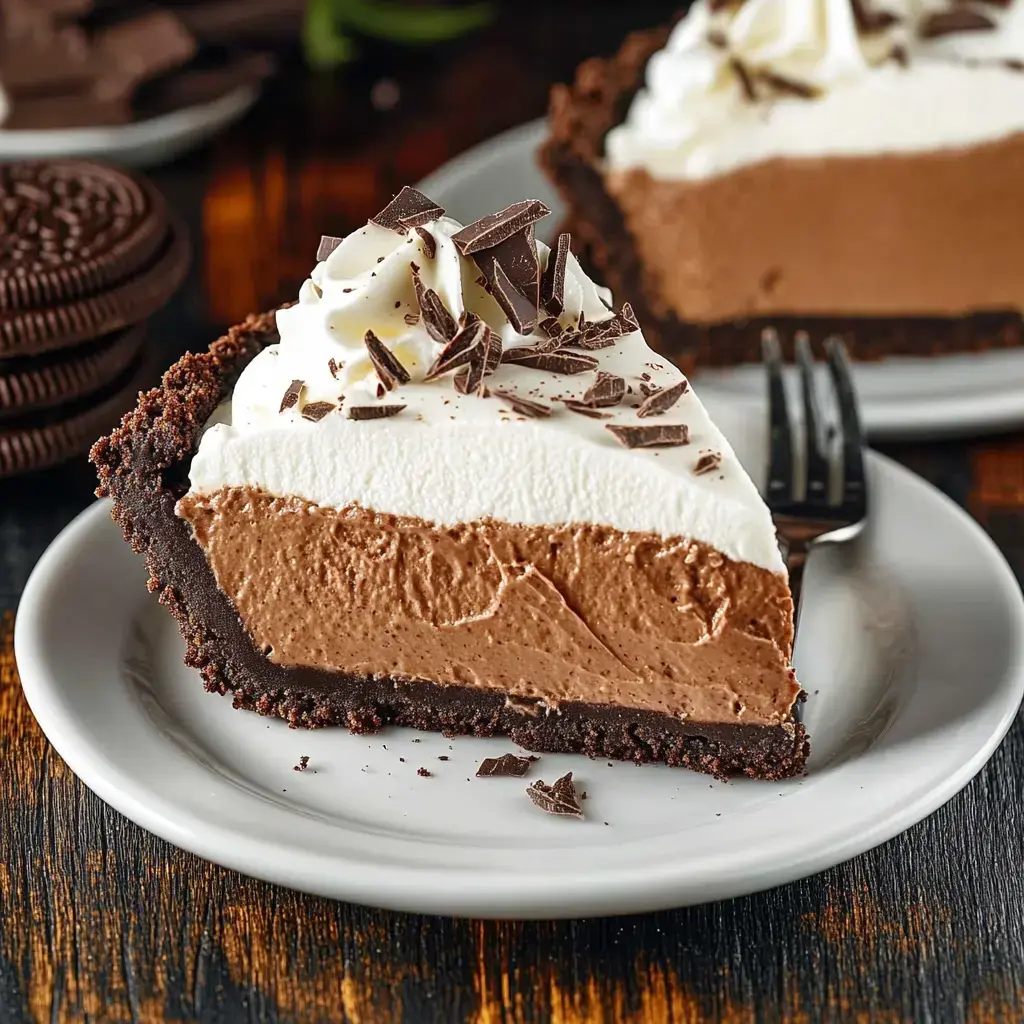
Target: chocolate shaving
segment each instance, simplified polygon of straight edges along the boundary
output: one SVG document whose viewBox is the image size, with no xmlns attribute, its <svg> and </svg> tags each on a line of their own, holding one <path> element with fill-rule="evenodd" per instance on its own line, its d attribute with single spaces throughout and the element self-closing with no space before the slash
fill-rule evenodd
<svg viewBox="0 0 1024 1024">
<path fill-rule="evenodd" d="M 398 404 L 384 405 L 379 405 L 365 406 L 350 406 L 347 411 L 348 418 L 354 420 L 369 420 L 394 416 L 401 412 L 407 406 Z"/>
<path fill-rule="evenodd" d="M 328 360 L 328 369 L 334 379 L 338 380 L 338 372 L 341 366 L 333 357 Z"/>
<path fill-rule="evenodd" d="M 995 22 L 982 12 L 966 7 L 956 7 L 941 11 L 935 11 L 923 19 L 918 26 L 918 36 L 923 39 L 933 39 L 961 32 L 991 31 L 996 27 Z"/>
<path fill-rule="evenodd" d="M 523 346 L 507 349 L 503 352 L 502 361 L 508 363 L 524 363 L 534 357 L 554 352 L 562 347 L 564 335 L 547 337 L 528 346 Z"/>
<path fill-rule="evenodd" d="M 433 259 L 436 254 L 436 243 L 432 234 L 423 227 L 417 225 L 414 230 L 421 239 L 424 256 L 428 259 Z"/>
<path fill-rule="evenodd" d="M 819 93 L 816 88 L 807 84 L 778 74 L 767 70 L 763 70 L 758 73 L 758 78 L 778 93 L 786 94 L 805 99 L 815 98 Z"/>
<path fill-rule="evenodd" d="M 591 350 L 609 347 L 621 338 L 638 330 L 639 326 L 629 303 L 625 303 L 620 312 L 607 319 L 596 322 L 584 322 L 581 332 L 570 340 L 565 340 L 565 345 L 583 349 Z"/>
<path fill-rule="evenodd" d="M 301 416 L 305 419 L 314 422 L 318 422 L 337 407 L 334 403 L 327 401 L 322 401 L 318 402 L 308 403 L 301 409 Z"/>
<path fill-rule="evenodd" d="M 447 344 L 454 336 L 457 330 L 456 322 L 435 291 L 424 286 L 420 277 L 420 269 L 415 263 L 411 263 L 414 287 L 424 325 L 431 338 L 441 344 Z"/>
<path fill-rule="evenodd" d="M 506 402 L 519 414 L 535 418 L 549 416 L 552 411 L 551 407 L 542 403 L 508 392 L 494 389 L 490 394 Z"/>
<path fill-rule="evenodd" d="M 460 329 L 440 354 L 425 375 L 424 380 L 430 381 L 469 362 L 472 358 L 475 348 L 483 341 L 487 329 L 485 324 L 479 319 L 475 319 Z"/>
<path fill-rule="evenodd" d="M 684 379 L 671 386 L 657 391 L 649 395 L 637 410 L 637 416 L 641 418 L 662 414 L 676 404 L 680 397 L 688 391 L 689 387 L 688 382 Z"/>
<path fill-rule="evenodd" d="M 323 235 L 319 244 L 316 258 L 319 263 L 326 260 L 341 243 L 343 239 L 339 237 Z"/>
<path fill-rule="evenodd" d="M 304 386 L 304 381 L 296 379 L 291 381 L 282 398 L 278 413 L 283 413 L 283 412 L 294 407 L 298 402 L 302 390 Z"/>
<path fill-rule="evenodd" d="M 523 335 L 529 335 L 536 326 L 538 312 L 537 303 L 524 296 L 517 286 L 510 278 L 501 262 L 495 262 L 493 268 L 492 294 L 508 318 L 516 333 Z"/>
<path fill-rule="evenodd" d="M 584 816 L 580 808 L 572 778 L 572 771 L 568 773 L 549 786 L 540 779 L 525 790 L 535 806 L 548 813 L 561 816 L 572 816 L 583 820 Z"/>
<path fill-rule="evenodd" d="M 745 98 L 752 103 L 758 100 L 753 78 L 744 63 L 737 58 L 733 57 L 729 62 L 736 74 L 740 82 Z"/>
<path fill-rule="evenodd" d="M 563 329 L 556 316 L 550 316 L 543 319 L 539 322 L 538 327 L 550 338 L 555 338 L 563 333 Z"/>
<path fill-rule="evenodd" d="M 565 275 L 571 239 L 570 233 L 563 232 L 559 234 L 555 248 L 549 253 L 547 264 L 541 279 L 540 290 L 540 305 L 549 313 L 556 317 L 564 311 L 564 291 Z"/>
<path fill-rule="evenodd" d="M 457 372 L 453 377 L 453 386 L 456 392 L 463 394 L 467 394 L 467 388 L 469 377 L 469 368 L 465 367 Z"/>
<path fill-rule="evenodd" d="M 458 326 L 460 329 L 464 328 L 470 324 L 479 321 L 480 317 L 475 313 L 465 308 L 460 314 L 458 320 Z"/>
<path fill-rule="evenodd" d="M 705 454 L 700 457 L 693 467 L 693 471 L 694 475 L 702 475 L 714 471 L 720 466 L 722 459 L 721 453 L 711 452 Z"/>
<path fill-rule="evenodd" d="M 512 354 L 504 360 L 507 362 L 557 374 L 574 375 L 598 368 L 598 361 L 592 357 L 560 351 L 537 352 L 535 345 L 512 350 Z"/>
<path fill-rule="evenodd" d="M 627 426 L 609 424 L 605 426 L 627 449 L 685 445 L 689 443 L 689 430 L 686 424 Z"/>
<path fill-rule="evenodd" d="M 599 371 L 594 382 L 586 391 L 581 401 L 582 405 L 594 407 L 608 407 L 616 405 L 622 401 L 626 390 L 626 382 L 622 377 L 602 371 Z"/>
<path fill-rule="evenodd" d="M 407 383 L 411 380 L 411 375 L 392 351 L 387 348 L 371 330 L 367 330 L 364 336 L 364 342 L 373 366 L 381 383 L 388 392 L 398 386 Z"/>
<path fill-rule="evenodd" d="M 412 312 L 404 314 L 403 319 L 407 325 L 412 326 L 418 323 L 420 319 L 420 315 Z"/>
<path fill-rule="evenodd" d="M 585 405 L 578 401 L 572 400 L 562 400 L 565 407 L 571 411 L 595 419 L 603 419 L 610 418 L 611 414 L 602 412 L 590 405 Z"/>
<path fill-rule="evenodd" d="M 487 215 L 464 227 L 451 238 L 463 256 L 468 256 L 485 249 L 492 248 L 548 215 L 550 211 L 543 202 L 535 199 L 517 202 L 499 212 Z"/>
<path fill-rule="evenodd" d="M 469 364 L 468 376 L 465 382 L 465 393 L 486 396 L 484 381 L 495 372 L 501 362 L 502 350 L 501 337 L 481 322 L 484 335 L 478 344 L 473 347 Z"/>
<path fill-rule="evenodd" d="M 535 756 L 520 756 L 510 753 L 506 753 L 497 758 L 485 758 L 479 765 L 475 774 L 479 777 L 522 777 L 539 758 Z"/>
<path fill-rule="evenodd" d="M 405 235 L 408 229 L 436 219 L 444 214 L 444 209 L 415 189 L 405 185 L 385 208 L 370 220 L 379 226 Z"/>
<path fill-rule="evenodd" d="M 859 32 L 867 34 L 884 30 L 899 22 L 899 17 L 891 11 L 877 10 L 871 5 L 871 0 L 850 0 L 856 26 Z"/>
</svg>

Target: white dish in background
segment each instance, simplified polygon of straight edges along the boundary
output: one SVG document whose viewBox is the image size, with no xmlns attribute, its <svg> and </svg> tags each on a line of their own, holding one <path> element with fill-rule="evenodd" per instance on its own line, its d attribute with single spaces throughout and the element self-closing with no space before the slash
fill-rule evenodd
<svg viewBox="0 0 1024 1024">
<path fill-rule="evenodd" d="M 87 509 L 49 548 L 28 582 L 16 620 L 15 649 L 25 693 L 40 724 L 61 756 L 104 800 L 147 829 L 210 860 L 267 880 L 331 897 L 407 911 L 493 917 L 566 917 L 644 911 L 735 896 L 794 880 L 866 851 L 921 819 L 956 793 L 985 763 L 1011 723 L 1024 687 L 1024 600 L 1009 567 L 980 527 L 935 489 L 889 460 L 871 454 L 872 520 L 857 543 L 813 555 L 808 570 L 795 665 L 810 696 L 805 708 L 813 750 L 807 777 L 777 784 L 742 780 L 723 784 L 686 770 L 589 760 L 583 756 L 543 755 L 526 779 L 475 779 L 480 759 L 516 748 L 504 739 L 455 738 L 400 729 L 359 737 L 338 729 L 303 732 L 231 707 L 230 699 L 205 693 L 198 674 L 181 665 L 183 646 L 170 617 L 145 590 L 145 572 L 112 523 L 106 501 Z M 587 793 L 585 822 L 548 817 L 531 805 L 523 790 L 531 779 L 552 780 L 569 770 Z M 764 465 L 753 422 L 711 402 L 712 411 L 748 466 Z M 302 754 L 311 757 L 307 772 L 291 770 Z"/>
<path fill-rule="evenodd" d="M 243 85 L 209 102 L 177 110 L 146 120 L 109 127 L 37 130 L 0 130 L 0 160 L 6 161 L 63 157 L 93 158 L 133 167 L 148 167 L 169 161 L 198 146 L 241 116 L 252 106 L 259 94 L 258 85 Z"/>
<path fill-rule="evenodd" d="M 1024 348 L 929 358 L 904 357 L 855 365 L 853 372 L 866 429 L 872 438 L 942 437 L 1004 429 L 1024 424 Z M 539 225 L 539 235 L 549 242 L 561 218 L 563 207 L 555 189 L 536 164 L 535 154 L 546 132 L 545 121 L 536 121 L 508 131 L 462 154 L 432 173 L 418 187 L 455 217 L 467 222 L 525 197 L 542 199 L 552 210 L 552 215 Z M 726 398 L 751 415 L 764 415 L 766 407 L 763 369 L 754 366 L 702 371 L 695 379 L 703 399 Z"/>
</svg>

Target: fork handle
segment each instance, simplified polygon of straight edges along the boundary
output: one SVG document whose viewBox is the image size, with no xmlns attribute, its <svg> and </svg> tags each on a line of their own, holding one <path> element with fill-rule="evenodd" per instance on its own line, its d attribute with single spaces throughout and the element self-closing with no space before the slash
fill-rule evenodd
<svg viewBox="0 0 1024 1024">
<path fill-rule="evenodd" d="M 783 556 L 788 570 L 790 587 L 794 608 L 794 628 L 798 625 L 804 570 L 811 545 L 802 539 L 795 539 L 784 543 Z"/>
</svg>

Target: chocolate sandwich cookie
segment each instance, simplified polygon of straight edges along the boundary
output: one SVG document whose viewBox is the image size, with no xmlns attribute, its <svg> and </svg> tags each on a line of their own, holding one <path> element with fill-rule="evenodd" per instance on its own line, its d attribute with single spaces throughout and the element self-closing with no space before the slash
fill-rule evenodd
<svg viewBox="0 0 1024 1024">
<path fill-rule="evenodd" d="M 31 308 L 0 311 L 0 358 L 42 353 L 71 346 L 117 331 L 145 320 L 166 303 L 184 280 L 189 261 L 189 248 L 185 228 L 174 220 L 168 226 L 165 221 L 164 235 L 156 251 L 145 263 L 101 290 L 63 302 Z"/>
<path fill-rule="evenodd" d="M 54 466 L 86 452 L 97 435 L 113 427 L 136 398 L 140 390 L 155 378 L 155 368 L 151 360 L 143 354 L 123 373 L 97 395 L 90 395 L 54 409 L 37 412 L 0 422 L 0 479 Z"/>
<path fill-rule="evenodd" d="M 101 391 L 120 376 L 138 359 L 143 342 L 144 328 L 139 326 L 76 348 L 69 354 L 57 353 L 40 357 L 0 360 L 0 423 L 33 411 L 66 404 Z"/>
<path fill-rule="evenodd" d="M 164 200 L 148 182 L 115 168 L 81 160 L 58 161 L 0 165 L 0 309 L 5 313 L 65 304 L 93 295 L 127 278 L 150 262 L 166 240 L 168 223 Z"/>
</svg>

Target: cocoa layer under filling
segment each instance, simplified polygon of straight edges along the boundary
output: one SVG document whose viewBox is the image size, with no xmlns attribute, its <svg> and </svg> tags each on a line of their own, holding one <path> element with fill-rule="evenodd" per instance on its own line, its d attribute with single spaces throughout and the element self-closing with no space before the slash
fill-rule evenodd
<svg viewBox="0 0 1024 1024">
<path fill-rule="evenodd" d="M 1024 204 L 1024 133 L 989 144 L 933 152 L 838 158 L 774 159 L 705 180 L 656 180 L 643 170 L 607 173 L 604 185 L 617 202 L 644 266 L 647 293 L 661 316 L 670 311 L 686 322 L 711 323 L 766 315 L 951 316 L 1024 307 L 1024 249 L 1015 220 L 1006 214 Z"/>
<path fill-rule="evenodd" d="M 232 600 L 247 631 L 273 662 L 285 666 L 496 690 L 551 706 L 576 701 L 662 712 L 712 723 L 776 725 L 788 720 L 799 689 L 789 664 L 792 641 L 792 604 L 785 580 L 768 570 L 730 560 L 703 544 L 592 525 L 525 526 L 487 520 L 448 528 L 357 508 L 331 509 L 246 488 L 226 488 L 212 495 L 185 496 L 177 510 L 191 525 L 222 590 Z"/>
</svg>

